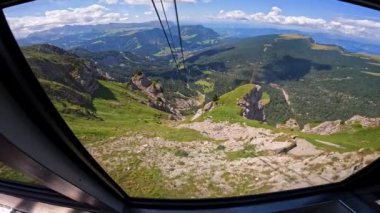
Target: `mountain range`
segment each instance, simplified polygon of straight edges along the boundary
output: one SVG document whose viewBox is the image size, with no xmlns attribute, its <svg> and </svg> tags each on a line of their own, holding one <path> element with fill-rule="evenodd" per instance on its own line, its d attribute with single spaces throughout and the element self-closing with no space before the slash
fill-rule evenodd
<svg viewBox="0 0 380 213">
<path fill-rule="evenodd" d="M 145 55 L 168 56 L 170 53 L 165 36 L 157 22 L 148 22 L 146 23 L 89 25 L 81 26 L 73 26 L 69 25 L 31 34 L 28 37 L 18 40 L 19 44 L 23 46 L 32 44 L 47 43 L 66 49 L 80 48 L 95 52 L 104 51 L 127 51 L 136 54 Z M 201 25 L 185 25 L 181 27 L 181 32 L 184 48 L 189 51 L 196 50 L 208 47 L 218 43 L 220 39 L 219 34 L 212 30 Z M 176 26 L 169 22 L 169 28 L 166 29 L 169 36 L 170 42 L 175 42 L 171 45 L 179 49 L 179 39 Z"/>
</svg>

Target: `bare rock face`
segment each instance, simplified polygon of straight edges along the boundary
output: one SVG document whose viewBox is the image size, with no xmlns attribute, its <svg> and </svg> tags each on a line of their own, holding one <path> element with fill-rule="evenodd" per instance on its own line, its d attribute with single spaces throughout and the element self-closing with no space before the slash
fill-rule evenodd
<svg viewBox="0 0 380 213">
<path fill-rule="evenodd" d="M 185 99 L 180 98 L 176 98 L 175 101 L 175 105 L 178 110 L 184 110 L 195 109 L 193 108 L 198 107 L 202 104 L 200 102 L 193 98 Z"/>
<path fill-rule="evenodd" d="M 205 104 L 203 108 L 199 109 L 198 110 L 194 116 L 192 117 L 191 121 L 194 121 L 195 120 L 205 113 L 209 112 L 210 111 L 214 108 L 215 104 L 215 102 L 211 101 L 212 102 L 207 102 L 209 103 Z"/>
<path fill-rule="evenodd" d="M 345 124 L 351 125 L 355 124 L 359 124 L 364 128 L 369 128 L 373 127 L 380 126 L 380 118 L 369 118 L 364 116 L 356 115 L 354 116 L 345 122 Z"/>
<path fill-rule="evenodd" d="M 137 74 L 133 75 L 131 79 L 132 81 L 133 86 L 137 89 L 141 90 L 144 94 L 148 95 L 149 97 L 156 98 L 159 93 L 162 93 L 162 89 L 158 89 L 159 85 L 155 85 L 157 84 L 156 82 L 153 86 L 153 82 L 147 78 L 144 74 L 140 73 L 142 74 Z"/>
<path fill-rule="evenodd" d="M 80 83 L 82 87 L 86 89 L 90 94 L 93 94 L 98 87 L 99 87 L 99 85 L 96 79 L 97 79 L 98 75 L 98 68 L 92 63 L 85 63 L 86 65 L 81 71 L 76 74 L 74 73 L 76 72 L 72 72 L 72 75 L 75 80 Z"/>
<path fill-rule="evenodd" d="M 257 85 L 252 89 L 252 90 L 241 99 L 239 100 L 237 104 L 241 107 L 241 115 L 247 118 L 252 120 L 265 121 L 266 119 L 264 111 L 264 105 L 261 99 L 262 97 L 262 90 L 261 86 Z"/>
<path fill-rule="evenodd" d="M 323 135 L 328 135 L 340 132 L 344 130 L 345 128 L 345 126 L 343 125 L 341 120 L 337 120 L 335 121 L 327 121 L 322 123 L 317 126 L 313 127 L 310 126 L 310 124 L 306 124 L 303 129 L 302 132 L 318 134 Z"/>
<path fill-rule="evenodd" d="M 107 72 L 106 72 L 99 68 L 96 68 L 97 72 L 97 78 L 102 80 L 115 81 L 117 80 L 113 77 Z"/>
<path fill-rule="evenodd" d="M 161 84 L 162 83 L 152 81 L 149 79 L 143 74 L 136 74 L 131 78 L 131 82 L 134 89 L 137 89 L 144 93 L 149 99 L 148 106 L 171 114 L 169 117 L 170 120 L 180 120 L 183 118 L 182 117 L 179 111 L 168 102 L 165 98 L 163 92 L 163 88 Z"/>
<path fill-rule="evenodd" d="M 291 119 L 288 120 L 284 123 L 286 124 L 278 124 L 277 123 L 276 128 L 289 129 L 295 129 L 299 130 L 300 128 L 300 127 L 297 121 L 296 120 L 291 118 Z"/>
</svg>

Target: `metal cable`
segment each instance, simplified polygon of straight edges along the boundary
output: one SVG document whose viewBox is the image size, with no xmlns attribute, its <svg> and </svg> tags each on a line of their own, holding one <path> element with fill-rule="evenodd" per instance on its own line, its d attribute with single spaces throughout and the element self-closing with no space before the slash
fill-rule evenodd
<svg viewBox="0 0 380 213">
<path fill-rule="evenodd" d="M 161 5 L 163 12 L 166 22 L 167 28 L 171 39 L 173 50 L 174 48 L 174 52 L 177 52 L 174 41 L 170 28 L 168 20 L 165 9 L 163 3 L 163 2 L 164 1 L 160 0 L 161 4 Z"/>
<path fill-rule="evenodd" d="M 175 11 L 177 24 L 177 28 L 180 42 L 180 46 L 182 58 L 183 65 L 185 70 L 188 71 L 186 68 L 184 56 L 183 49 L 183 44 L 181 34 L 179 21 L 178 14 L 177 4 L 176 0 L 174 0 Z"/>
<path fill-rule="evenodd" d="M 163 25 L 158 11 L 155 3 L 154 0 L 151 0 L 152 3 L 155 10 L 157 16 L 159 20 L 160 24 L 165 36 L 167 42 L 171 52 L 173 58 L 176 65 L 177 70 L 179 73 L 179 68 L 175 55 L 174 55 L 172 47 L 169 41 L 169 39 Z"/>
</svg>

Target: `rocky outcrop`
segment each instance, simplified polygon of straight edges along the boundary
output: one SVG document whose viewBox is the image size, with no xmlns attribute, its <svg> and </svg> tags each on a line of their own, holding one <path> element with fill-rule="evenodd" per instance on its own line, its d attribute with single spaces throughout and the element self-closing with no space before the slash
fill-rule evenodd
<svg viewBox="0 0 380 213">
<path fill-rule="evenodd" d="M 181 98 L 177 98 L 175 99 L 175 103 L 176 109 L 177 109 L 181 111 L 184 110 L 188 110 L 193 109 L 200 106 L 202 104 L 199 101 L 194 98 L 183 99 Z"/>
<path fill-rule="evenodd" d="M 171 114 L 170 119 L 173 120 L 178 120 L 182 119 L 182 117 L 179 111 L 168 102 L 165 98 L 163 92 L 163 88 L 160 82 L 154 81 L 152 81 L 145 76 L 144 74 L 140 73 L 139 73 L 132 76 L 131 81 L 132 88 L 135 89 L 139 90 L 147 96 L 149 100 L 147 104 L 147 105 L 151 107 Z"/>
<path fill-rule="evenodd" d="M 363 116 L 357 115 L 353 116 L 353 117 L 346 121 L 345 122 L 346 125 L 350 125 L 359 124 L 364 128 L 368 128 L 380 126 L 380 118 L 370 118 Z"/>
<path fill-rule="evenodd" d="M 326 121 L 312 128 L 310 124 L 306 124 L 301 132 L 310 133 L 322 135 L 328 135 L 340 132 L 346 129 L 341 120 L 338 120 L 334 121 Z"/>
<path fill-rule="evenodd" d="M 72 72 L 70 73 L 75 80 L 80 83 L 84 90 L 91 94 L 93 94 L 95 91 L 99 86 L 98 82 L 97 81 L 97 77 L 102 76 L 98 73 L 98 69 L 93 63 L 86 61 L 82 63 L 86 66 L 84 66 L 80 68 L 73 68 L 74 70 L 77 69 L 81 69 L 77 71 L 79 72 Z"/>
<path fill-rule="evenodd" d="M 278 144 L 280 143 L 273 143 L 271 144 L 275 144 L 278 146 L 271 149 L 268 150 L 274 154 L 285 154 L 287 153 L 296 147 L 297 147 L 297 143 L 294 141 L 291 142 L 284 142 L 280 144 L 280 146 L 277 145 Z"/>
<path fill-rule="evenodd" d="M 203 108 L 197 110 L 196 114 L 192 117 L 191 121 L 194 121 L 195 120 L 204 114 L 212 110 L 214 107 L 216 103 L 212 101 L 204 105 L 204 107 L 201 107 Z"/>
<path fill-rule="evenodd" d="M 286 124 L 278 124 L 277 123 L 276 128 L 287 129 L 294 129 L 299 130 L 300 128 L 300 127 L 297 121 L 296 120 L 291 118 L 291 119 L 288 120 L 284 123 Z"/>
<path fill-rule="evenodd" d="M 266 119 L 264 111 L 264 106 L 265 106 L 261 99 L 262 97 L 262 90 L 261 86 L 257 85 L 252 89 L 252 90 L 241 99 L 239 100 L 237 104 L 241 107 L 241 115 L 249 119 L 261 121 L 265 121 Z"/>
<path fill-rule="evenodd" d="M 106 72 L 99 68 L 96 68 L 97 72 L 97 78 L 101 80 L 114 81 L 116 81 L 116 79 L 107 72 Z"/>
</svg>

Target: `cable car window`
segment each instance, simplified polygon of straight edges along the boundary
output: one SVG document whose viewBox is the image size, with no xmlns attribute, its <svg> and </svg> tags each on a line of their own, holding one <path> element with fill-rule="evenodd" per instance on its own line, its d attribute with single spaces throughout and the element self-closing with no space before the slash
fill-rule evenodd
<svg viewBox="0 0 380 213">
<path fill-rule="evenodd" d="M 379 157 L 380 142 L 380 16 L 377 11 L 333 0 L 322 1 L 312 0 L 303 1 L 289 0 L 250 1 L 204 0 L 153 1 L 145 0 L 56 1 L 40 0 L 8 8 L 5 12 L 9 24 L 30 66 L 54 105 L 81 142 L 97 161 L 129 195 L 137 197 L 160 198 L 208 198 L 258 194 L 339 182 L 363 168 Z"/>
</svg>

